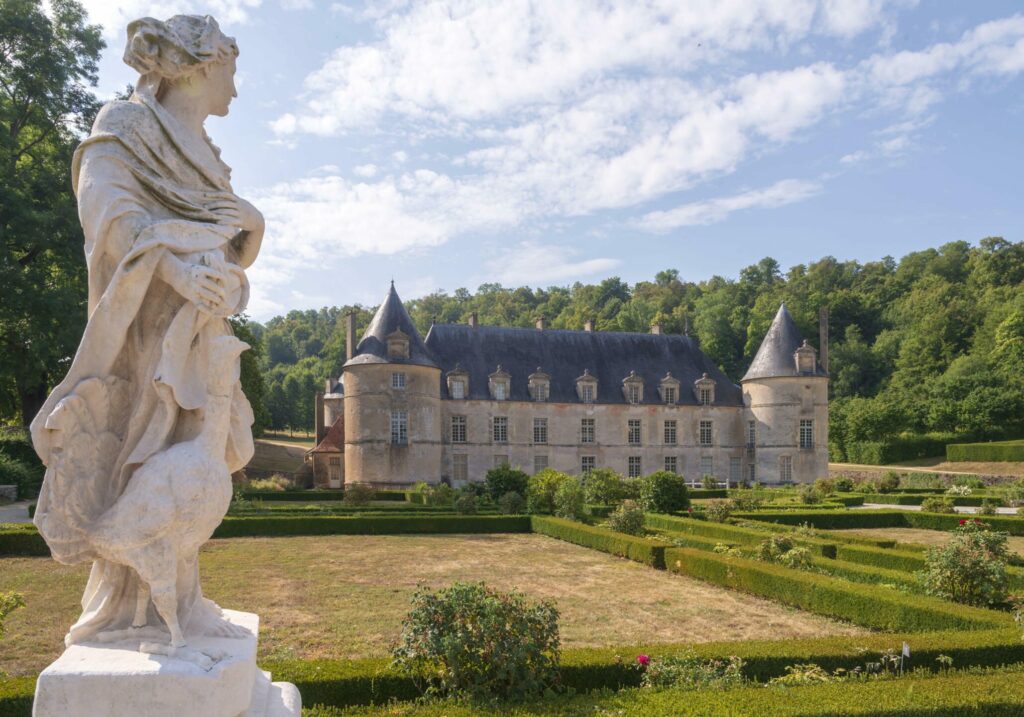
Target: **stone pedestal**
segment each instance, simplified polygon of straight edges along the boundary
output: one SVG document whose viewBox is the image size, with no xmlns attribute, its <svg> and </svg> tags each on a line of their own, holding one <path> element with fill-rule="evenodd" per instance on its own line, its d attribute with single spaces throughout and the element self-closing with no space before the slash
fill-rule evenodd
<svg viewBox="0 0 1024 717">
<path fill-rule="evenodd" d="M 243 639 L 205 637 L 191 638 L 188 645 L 194 659 L 153 654 L 140 650 L 140 640 L 127 640 L 113 644 L 91 643 L 71 646 L 39 675 L 32 715 L 37 717 L 300 717 L 301 701 L 297 688 L 289 683 L 271 683 L 270 674 L 256 668 L 256 651 L 259 618 L 255 614 L 226 610 L 224 614 L 233 623 L 246 627 L 253 634 Z M 204 654 L 216 659 L 209 669 L 199 666 Z"/>
</svg>

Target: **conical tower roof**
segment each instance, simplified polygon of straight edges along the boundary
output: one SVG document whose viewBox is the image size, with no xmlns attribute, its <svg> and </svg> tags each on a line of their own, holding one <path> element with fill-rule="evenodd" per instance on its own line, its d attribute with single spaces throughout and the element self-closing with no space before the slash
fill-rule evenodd
<svg viewBox="0 0 1024 717">
<path fill-rule="evenodd" d="M 420 365 L 433 367 L 437 366 L 423 342 L 412 320 L 398 295 L 392 282 L 387 295 L 378 309 L 357 346 L 353 358 L 346 362 L 345 366 L 378 363 L 391 363 Z M 390 357 L 388 351 L 388 337 L 399 331 L 407 337 L 409 344 L 408 358 L 400 358 Z"/>
<path fill-rule="evenodd" d="M 816 360 L 814 374 L 801 374 L 798 370 L 794 354 L 803 343 L 803 338 L 793 318 L 783 302 L 742 381 L 778 377 L 809 375 L 828 376 Z"/>
</svg>

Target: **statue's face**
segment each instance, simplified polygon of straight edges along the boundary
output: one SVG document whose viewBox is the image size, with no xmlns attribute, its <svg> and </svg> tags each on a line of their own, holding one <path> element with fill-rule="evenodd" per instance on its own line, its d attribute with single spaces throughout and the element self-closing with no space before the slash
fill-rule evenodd
<svg viewBox="0 0 1024 717">
<path fill-rule="evenodd" d="M 216 63 L 210 66 L 206 72 L 206 85 L 205 89 L 208 101 L 209 113 L 216 116 L 226 116 L 229 111 L 229 106 L 233 98 L 237 96 L 234 80 L 236 68 L 236 59 L 232 56 L 227 61 Z"/>
</svg>

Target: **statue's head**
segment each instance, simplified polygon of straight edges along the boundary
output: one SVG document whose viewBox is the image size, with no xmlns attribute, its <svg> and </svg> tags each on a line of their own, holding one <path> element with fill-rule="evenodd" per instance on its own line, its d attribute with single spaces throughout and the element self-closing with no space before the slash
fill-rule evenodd
<svg viewBox="0 0 1024 717">
<path fill-rule="evenodd" d="M 234 39 L 222 33 L 216 21 L 211 16 L 177 15 L 164 22 L 151 18 L 141 18 L 128 24 L 124 61 L 141 74 L 136 89 L 148 90 L 158 99 L 172 87 L 187 87 L 206 98 L 211 114 L 222 116 L 227 114 L 231 99 L 235 96 L 234 75 L 238 48 Z"/>
</svg>

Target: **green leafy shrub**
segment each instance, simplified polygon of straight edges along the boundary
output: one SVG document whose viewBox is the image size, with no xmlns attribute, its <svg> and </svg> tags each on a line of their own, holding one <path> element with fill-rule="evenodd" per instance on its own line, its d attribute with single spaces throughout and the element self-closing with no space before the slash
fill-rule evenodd
<svg viewBox="0 0 1024 717">
<path fill-rule="evenodd" d="M 801 503 L 806 504 L 816 504 L 822 502 L 822 497 L 814 485 L 807 484 L 801 486 L 799 490 L 798 495 Z"/>
<path fill-rule="evenodd" d="M 904 474 L 900 480 L 900 488 L 904 490 L 918 490 L 922 489 L 937 490 L 941 490 L 945 485 L 936 473 L 915 473 Z"/>
<path fill-rule="evenodd" d="M 949 498 L 932 496 L 924 499 L 921 503 L 922 511 L 932 513 L 940 513 L 951 514 L 956 512 L 953 501 Z"/>
<path fill-rule="evenodd" d="M 810 567 L 812 560 L 811 552 L 805 547 L 797 546 L 791 536 L 784 534 L 773 534 L 756 546 L 752 555 L 755 559 L 767 562 L 780 563 L 788 567 L 799 568 Z"/>
<path fill-rule="evenodd" d="M 626 498 L 627 488 L 624 484 L 622 476 L 612 469 L 606 468 L 597 468 L 584 475 L 584 485 L 586 502 L 591 504 L 608 505 L 618 503 Z"/>
<path fill-rule="evenodd" d="M 41 468 L 36 468 L 25 462 L 0 452 L 0 485 L 17 485 L 17 497 L 21 499 L 35 497 L 38 493 L 41 486 L 43 473 Z"/>
<path fill-rule="evenodd" d="M 953 479 L 953 485 L 967 487 L 973 489 L 980 490 L 986 488 L 984 481 L 975 476 L 958 476 Z"/>
<path fill-rule="evenodd" d="M 447 483 L 430 484 L 420 481 L 414 487 L 414 493 L 420 496 L 420 500 L 424 505 L 433 506 L 452 506 L 455 496 L 454 490 Z"/>
<path fill-rule="evenodd" d="M 583 486 L 580 480 L 575 477 L 569 476 L 560 482 L 555 492 L 554 500 L 555 506 L 555 514 L 561 518 L 578 519 L 583 516 L 585 499 Z"/>
<path fill-rule="evenodd" d="M 690 503 L 684 478 L 677 474 L 666 471 L 657 471 L 640 479 L 640 492 L 639 501 L 644 510 L 661 513 L 671 513 L 685 510 L 689 507 Z"/>
<path fill-rule="evenodd" d="M 702 488 L 707 489 L 714 489 L 718 488 L 718 481 L 714 476 L 710 475 L 703 475 L 701 482 Z"/>
<path fill-rule="evenodd" d="M 730 506 L 733 511 L 741 512 L 744 511 L 754 511 L 760 509 L 764 503 L 764 499 L 755 495 L 736 495 L 730 499 Z"/>
<path fill-rule="evenodd" d="M 725 500 L 713 500 L 705 506 L 705 514 L 708 520 L 719 523 L 724 523 L 731 516 L 733 509 L 733 502 Z"/>
<path fill-rule="evenodd" d="M 4 592 L 0 594 L 0 639 L 5 635 L 5 621 L 8 616 L 17 609 L 25 605 L 23 598 L 20 594 L 13 592 Z"/>
<path fill-rule="evenodd" d="M 526 500 L 520 493 L 513 491 L 509 491 L 500 497 L 498 501 L 498 507 L 500 512 L 507 515 L 519 515 L 525 513 L 526 509 Z"/>
<path fill-rule="evenodd" d="M 464 697 L 474 700 L 519 700 L 537 697 L 558 686 L 559 649 L 558 610 L 548 601 L 531 602 L 520 592 L 500 592 L 480 583 L 457 583 L 438 591 L 420 589 L 414 595 L 410 612 L 404 621 L 399 645 L 393 651 L 394 665 L 399 671 L 420 680 L 427 694 Z"/>
<path fill-rule="evenodd" d="M 855 485 L 853 479 L 847 476 L 839 476 L 832 481 L 837 492 L 852 492 Z"/>
<path fill-rule="evenodd" d="M 825 670 L 817 664 L 805 663 L 786 666 L 786 674 L 769 680 L 769 684 L 789 687 L 794 686 L 803 686 L 831 682 L 835 681 L 839 678 Z"/>
<path fill-rule="evenodd" d="M 478 509 L 477 502 L 477 497 L 475 492 L 463 492 L 454 500 L 454 508 L 457 513 L 463 515 L 475 515 Z"/>
<path fill-rule="evenodd" d="M 609 515 L 607 523 L 609 529 L 630 535 L 641 535 L 644 530 L 644 512 L 634 500 L 625 500 Z"/>
<path fill-rule="evenodd" d="M 996 515 L 999 502 L 991 499 L 985 499 L 979 507 L 976 513 L 983 515 Z"/>
<path fill-rule="evenodd" d="M 503 496 L 510 492 L 518 493 L 521 497 L 526 495 L 529 476 L 523 471 L 512 467 L 507 464 L 502 465 L 488 470 L 485 476 L 485 486 L 492 500 L 497 501 Z"/>
<path fill-rule="evenodd" d="M 373 499 L 375 495 L 374 489 L 366 484 L 357 483 L 346 486 L 342 503 L 355 506 L 364 506 L 369 504 Z"/>
<path fill-rule="evenodd" d="M 546 468 L 528 477 L 527 492 L 527 507 L 530 513 L 552 514 L 556 511 L 555 496 L 560 484 L 571 477 L 566 474 L 551 468 Z"/>
<path fill-rule="evenodd" d="M 1001 603 L 1007 598 L 1008 580 L 1006 567 L 1009 556 L 1006 533 L 990 530 L 980 521 L 963 519 L 946 546 L 930 549 L 925 552 L 926 567 L 920 578 L 930 594 L 970 605 L 985 606 Z"/>
<path fill-rule="evenodd" d="M 292 487 L 293 484 L 291 480 L 282 474 L 277 473 L 267 478 L 259 479 L 254 479 L 249 482 L 248 489 L 252 491 L 285 491 Z"/>
<path fill-rule="evenodd" d="M 891 471 L 887 471 L 875 484 L 878 493 L 890 493 L 898 490 L 900 482 L 900 476 L 898 473 Z"/>
<path fill-rule="evenodd" d="M 744 683 L 743 668 L 743 660 L 735 656 L 724 658 L 707 659 L 692 652 L 645 659 L 646 655 L 638 656 L 643 672 L 641 686 L 648 688 L 672 688 L 692 690 L 701 689 L 725 689 L 739 686 Z"/>
<path fill-rule="evenodd" d="M 836 490 L 835 482 L 833 479 L 825 478 L 820 478 L 814 481 L 814 488 L 820 496 L 826 496 L 832 495 Z"/>
</svg>

